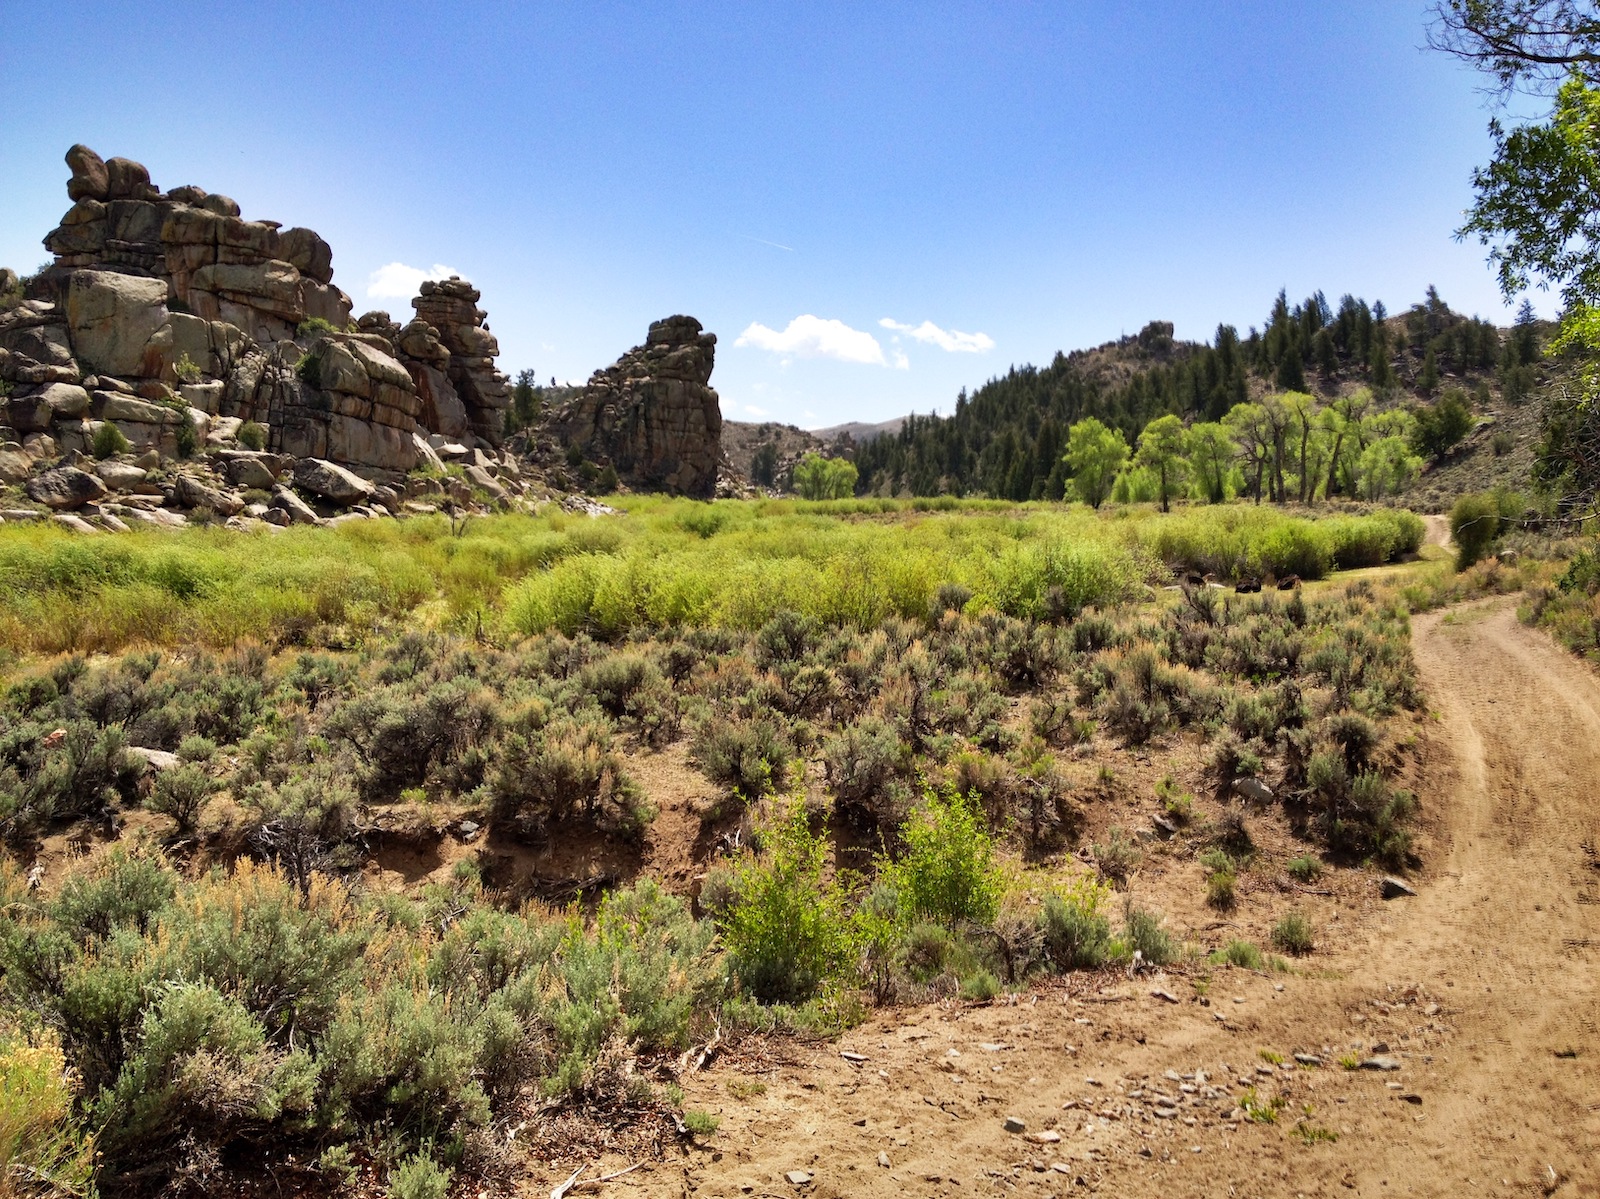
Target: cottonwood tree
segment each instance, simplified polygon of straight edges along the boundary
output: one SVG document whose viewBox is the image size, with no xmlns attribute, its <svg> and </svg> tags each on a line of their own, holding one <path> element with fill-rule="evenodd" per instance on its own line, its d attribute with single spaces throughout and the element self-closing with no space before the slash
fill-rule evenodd
<svg viewBox="0 0 1600 1199">
<path fill-rule="evenodd" d="M 1188 460 L 1195 471 L 1203 494 L 1209 503 L 1222 503 L 1226 498 L 1227 478 L 1239 448 L 1229 436 L 1226 428 L 1220 422 L 1204 422 L 1192 426 L 1188 431 L 1185 450 Z"/>
<path fill-rule="evenodd" d="M 1074 487 L 1081 499 L 1097 510 L 1109 496 L 1116 477 L 1129 458 L 1129 448 L 1120 430 L 1110 428 L 1096 418 L 1089 417 L 1072 425 L 1069 431 L 1068 449 L 1064 459 L 1072 472 Z"/>
<path fill-rule="evenodd" d="M 1186 433 L 1181 419 L 1175 415 L 1169 414 L 1152 420 L 1139 436 L 1136 462 L 1154 472 L 1158 481 L 1158 496 L 1162 512 L 1170 510 L 1169 498 L 1180 486 L 1185 465 Z"/>
<path fill-rule="evenodd" d="M 826 459 L 813 452 L 808 454 L 793 469 L 793 482 L 795 489 L 805 500 L 845 499 L 853 495 L 858 478 L 857 467 L 845 459 Z"/>
</svg>

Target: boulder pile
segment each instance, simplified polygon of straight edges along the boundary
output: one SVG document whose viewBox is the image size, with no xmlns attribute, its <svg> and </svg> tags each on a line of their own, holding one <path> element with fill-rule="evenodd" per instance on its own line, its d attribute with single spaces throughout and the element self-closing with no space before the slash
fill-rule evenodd
<svg viewBox="0 0 1600 1199">
<path fill-rule="evenodd" d="M 712 498 L 716 492 L 721 446 L 722 419 L 717 393 L 709 386 L 717 338 L 692 317 L 677 315 L 652 323 L 644 345 L 631 349 L 612 366 L 596 372 L 580 394 L 551 416 L 550 429 L 561 442 L 597 465 L 613 467 L 621 481 L 639 489 L 662 490 L 698 498 Z"/>
<path fill-rule="evenodd" d="M 521 470 L 499 449 L 509 391 L 476 289 L 460 278 L 425 284 L 413 303 L 417 317 L 402 329 L 381 312 L 351 322 L 352 300 L 333 283 L 332 250 L 314 231 L 243 218 L 235 200 L 190 185 L 160 192 L 144 166 L 125 158 L 104 159 L 80 144 L 67 152 L 71 208 L 44 241 L 55 261 L 27 281 L 0 271 L 0 485 L 21 485 L 34 503 L 87 527 L 84 512 L 111 528 L 125 517 L 164 523 L 184 510 L 279 524 L 328 518 L 342 510 L 399 513 L 405 504 L 505 502 L 522 493 Z M 10 510 L 1 519 L 33 518 Z"/>
</svg>

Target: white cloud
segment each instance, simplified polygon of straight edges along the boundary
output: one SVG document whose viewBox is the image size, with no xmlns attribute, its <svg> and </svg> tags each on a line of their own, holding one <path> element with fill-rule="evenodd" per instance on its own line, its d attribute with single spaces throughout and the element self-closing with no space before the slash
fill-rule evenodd
<svg viewBox="0 0 1600 1199">
<path fill-rule="evenodd" d="M 908 370 L 910 366 L 909 358 L 903 350 L 895 348 L 893 352 L 893 365 L 896 369 L 903 370 Z"/>
<path fill-rule="evenodd" d="M 810 358 L 821 357 L 862 364 L 887 365 L 881 345 L 870 333 L 854 329 L 840 321 L 807 314 L 794 318 L 782 332 L 754 322 L 735 341 L 735 346 L 750 346 L 789 356 Z"/>
<path fill-rule="evenodd" d="M 928 320 L 917 326 L 898 322 L 886 317 L 879 321 L 881 327 L 905 333 L 919 342 L 935 345 L 947 352 L 956 353 L 983 353 L 995 347 L 994 339 L 981 332 L 971 333 L 942 329 Z"/>
<path fill-rule="evenodd" d="M 762 408 L 754 405 L 746 404 L 743 407 L 743 412 L 760 417 L 765 417 L 769 415 L 768 410 Z"/>
<path fill-rule="evenodd" d="M 391 262 L 370 273 L 366 294 L 370 298 L 397 298 L 408 299 L 415 296 L 423 281 L 445 279 L 462 273 L 454 268 L 437 263 L 428 271 L 398 262 Z"/>
</svg>

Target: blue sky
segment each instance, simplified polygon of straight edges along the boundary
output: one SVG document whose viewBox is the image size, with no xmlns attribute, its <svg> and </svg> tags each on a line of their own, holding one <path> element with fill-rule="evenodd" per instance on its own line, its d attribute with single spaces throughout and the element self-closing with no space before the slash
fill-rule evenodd
<svg viewBox="0 0 1600 1199">
<path fill-rule="evenodd" d="M 1469 170 L 1488 156 L 1487 112 L 1472 75 L 1422 46 L 1423 4 L 1357 0 L 1338 3 L 638 4 L 344 4 L 8 4 L 0 13 L 0 76 L 13 80 L 0 129 L 0 263 L 29 271 L 45 257 L 39 240 L 66 210 L 64 152 L 75 141 L 146 162 L 160 187 L 192 182 L 236 197 L 246 215 L 313 227 L 333 244 L 336 281 L 365 309 L 410 310 L 383 282 L 448 265 L 478 284 L 507 369 L 578 380 L 640 341 L 652 318 L 687 311 L 720 336 L 715 378 L 727 417 L 818 425 L 950 408 L 960 387 L 1168 318 L 1182 337 L 1209 338 L 1218 322 L 1260 324 L 1276 291 L 1354 293 L 1403 309 L 1432 282 L 1455 308 L 1508 321 L 1479 247 L 1450 237 L 1470 199 Z"/>
</svg>

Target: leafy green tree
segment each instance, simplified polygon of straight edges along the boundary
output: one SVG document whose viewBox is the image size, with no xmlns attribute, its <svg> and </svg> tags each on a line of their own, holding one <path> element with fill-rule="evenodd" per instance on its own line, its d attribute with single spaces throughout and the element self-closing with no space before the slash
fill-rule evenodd
<svg viewBox="0 0 1600 1199">
<path fill-rule="evenodd" d="M 1362 420 L 1372 403 L 1373 397 L 1369 388 L 1359 388 L 1353 392 L 1335 399 L 1323 413 L 1322 419 L 1326 434 L 1332 439 L 1324 496 L 1331 497 L 1338 493 L 1340 469 L 1350 474 L 1350 457 L 1359 455 L 1363 447 Z"/>
<path fill-rule="evenodd" d="M 1188 431 L 1185 448 L 1186 455 L 1197 475 L 1207 501 L 1214 504 L 1223 502 L 1226 498 L 1227 476 L 1238 448 L 1228 435 L 1227 429 L 1220 422 L 1204 422 L 1192 426 Z"/>
<path fill-rule="evenodd" d="M 793 470 L 794 489 L 806 500 L 823 500 L 848 498 L 854 494 L 858 473 L 854 464 L 844 459 L 828 459 L 813 452 L 807 454 Z"/>
<path fill-rule="evenodd" d="M 1110 428 L 1096 418 L 1089 417 L 1072 425 L 1069 431 L 1068 449 L 1064 459 L 1072 471 L 1074 487 L 1082 501 L 1098 509 L 1108 497 L 1117 474 L 1129 458 L 1129 448 L 1121 431 Z"/>
<path fill-rule="evenodd" d="M 1320 459 L 1322 426 L 1320 420 L 1321 409 L 1310 394 L 1291 392 L 1281 398 L 1289 420 L 1289 435 L 1298 464 L 1298 499 L 1303 504 L 1315 498 L 1317 476 L 1321 472 L 1314 466 Z"/>
<path fill-rule="evenodd" d="M 1169 414 L 1151 421 L 1139 436 L 1136 462 L 1152 470 L 1158 478 L 1158 498 L 1163 512 L 1170 511 L 1169 497 L 1179 489 L 1186 464 L 1183 457 L 1186 447 L 1186 432 L 1180 417 Z"/>
<path fill-rule="evenodd" d="M 1231 408 L 1222 422 L 1227 434 L 1236 445 L 1246 470 L 1253 475 L 1251 490 L 1256 503 L 1260 504 L 1265 471 L 1272 460 L 1273 446 L 1271 429 L 1261 403 L 1249 402 Z"/>
<path fill-rule="evenodd" d="M 1406 438 L 1392 435 L 1374 440 L 1361 452 L 1356 469 L 1361 493 L 1369 500 L 1379 500 L 1404 488 L 1422 467 L 1422 459 L 1413 454 Z"/>
<path fill-rule="evenodd" d="M 1507 134 L 1497 119 L 1490 126 L 1496 150 L 1491 165 L 1474 172 L 1473 183 L 1478 195 L 1459 234 L 1475 237 L 1488 248 L 1503 292 L 1509 297 L 1525 290 L 1538 279 L 1558 284 L 1568 305 L 1600 303 L 1600 142 L 1594 133 L 1600 122 L 1600 91 L 1576 74 L 1558 89 L 1553 110 L 1545 123 L 1529 123 Z"/>
</svg>

